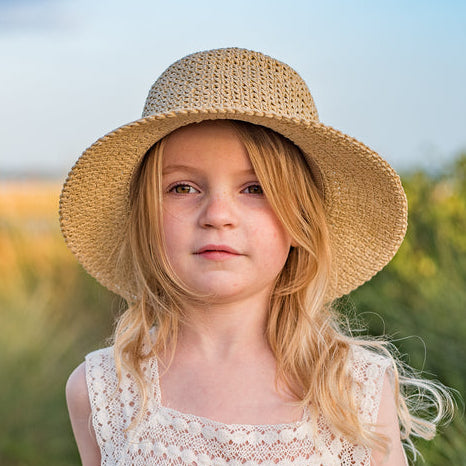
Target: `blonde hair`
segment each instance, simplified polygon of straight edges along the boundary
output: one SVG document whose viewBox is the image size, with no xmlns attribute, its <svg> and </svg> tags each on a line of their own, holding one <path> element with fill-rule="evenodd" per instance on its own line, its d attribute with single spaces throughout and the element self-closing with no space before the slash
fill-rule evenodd
<svg viewBox="0 0 466 466">
<path fill-rule="evenodd" d="M 415 453 L 411 435 L 429 439 L 434 436 L 436 426 L 451 406 L 451 399 L 441 385 L 415 378 L 407 374 L 402 366 L 397 364 L 383 341 L 358 339 L 345 332 L 326 296 L 331 270 L 331 250 L 322 194 L 316 186 L 315 177 L 299 148 L 287 139 L 267 128 L 239 121 L 230 121 L 247 150 L 258 179 L 271 206 L 294 241 L 285 265 L 275 282 L 270 299 L 266 336 L 277 363 L 277 381 L 283 382 L 304 407 L 312 406 L 338 432 L 353 443 L 388 451 L 388 440 L 360 422 L 351 387 L 355 384 L 347 365 L 352 345 L 360 345 L 393 359 L 393 379 L 402 437 L 408 448 Z M 162 219 L 161 170 L 165 138 L 148 151 L 135 176 L 131 192 L 131 212 L 122 254 L 130 254 L 133 259 L 133 272 L 138 287 L 137 296 L 119 320 L 115 334 L 115 358 L 119 377 L 123 366 L 134 376 L 142 395 L 142 407 L 147 404 L 147 391 L 141 364 L 145 360 L 175 348 L 180 323 L 183 319 L 183 303 L 189 301 L 201 302 L 207 297 L 198 295 L 181 283 L 172 269 L 166 255 L 161 225 Z M 431 420 L 412 414 L 412 410 L 423 406 L 423 398 L 435 412 Z M 156 339 L 151 338 L 151 330 L 156 327 Z M 419 395 L 413 396 L 413 388 Z"/>
</svg>

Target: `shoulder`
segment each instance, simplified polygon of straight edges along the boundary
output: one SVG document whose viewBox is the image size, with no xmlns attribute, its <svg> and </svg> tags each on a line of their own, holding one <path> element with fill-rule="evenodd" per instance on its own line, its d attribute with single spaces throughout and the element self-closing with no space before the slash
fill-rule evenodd
<svg viewBox="0 0 466 466">
<path fill-rule="evenodd" d="M 375 349 L 357 345 L 352 345 L 350 350 L 349 359 L 349 370 L 354 381 L 359 385 L 366 387 L 371 387 L 373 392 L 381 392 L 383 382 L 385 377 L 392 379 L 395 365 L 394 359 L 387 353 L 382 352 Z"/>
<path fill-rule="evenodd" d="M 385 379 L 392 381 L 393 377 L 393 359 L 388 355 L 383 354 L 371 349 L 356 345 L 351 346 L 349 365 L 350 374 L 354 382 L 354 393 L 360 416 L 363 422 L 373 424 L 376 422 L 382 395 L 382 391 Z"/>
<path fill-rule="evenodd" d="M 72 404 L 82 408 L 91 408 L 89 398 L 90 381 L 93 377 L 97 377 L 105 372 L 111 372 L 114 366 L 113 357 L 113 347 L 108 347 L 88 354 L 85 359 L 70 375 L 66 384 L 66 395 L 68 405 Z"/>
<path fill-rule="evenodd" d="M 91 400 L 92 401 L 96 393 L 105 392 L 111 387 L 115 388 L 118 384 L 118 379 L 114 356 L 114 347 L 108 347 L 89 353 L 85 359 L 85 374 Z"/>
<path fill-rule="evenodd" d="M 407 465 L 407 459 L 402 445 L 396 397 L 392 379 L 386 374 L 384 378 L 380 402 L 375 428 L 375 432 L 385 437 L 389 443 L 389 452 L 385 455 L 381 450 L 374 450 L 372 457 L 372 464 Z"/>
<path fill-rule="evenodd" d="M 386 456 L 381 450 L 373 450 L 371 465 L 383 464 L 397 465 L 406 465 L 407 461 L 402 447 L 398 415 L 398 402 L 396 398 L 395 375 L 395 361 L 389 354 L 381 353 L 371 349 L 354 345 L 351 352 L 350 370 L 356 383 L 356 398 L 361 419 L 365 422 L 373 426 L 374 431 L 388 440 L 389 444 L 389 450 Z"/>
<path fill-rule="evenodd" d="M 114 363 L 114 346 L 109 346 L 92 352 L 86 355 L 86 362 L 89 363 Z"/>
<path fill-rule="evenodd" d="M 355 378 L 365 382 L 368 378 L 372 378 L 384 375 L 388 368 L 392 367 L 394 363 L 393 358 L 387 353 L 383 353 L 366 347 L 353 344 L 350 348 L 350 364 Z"/>
<path fill-rule="evenodd" d="M 84 361 L 71 373 L 66 384 L 66 394 L 67 402 L 69 407 L 76 407 L 89 408 L 90 413 L 90 406 L 88 394 L 88 390 L 86 380 L 86 366 Z"/>
<path fill-rule="evenodd" d="M 66 396 L 69 412 L 70 410 L 70 415 L 90 415 L 91 411 L 91 408 L 89 400 L 86 378 L 86 371 L 85 362 L 83 362 L 73 371 L 68 379 L 66 386 Z"/>
<path fill-rule="evenodd" d="M 86 378 L 86 364 L 83 362 L 73 371 L 68 380 L 66 386 L 66 397 L 71 424 L 83 465 L 95 465 L 100 464 L 100 452 L 92 426 L 91 419 L 91 407 Z"/>
<path fill-rule="evenodd" d="M 113 359 L 113 351 L 109 348 L 104 349 L 96 351 L 87 355 L 85 361 L 75 368 L 69 377 L 66 384 L 66 399 L 73 430 L 78 442 L 77 429 L 79 435 L 81 430 L 88 433 L 90 429 L 95 437 L 92 427 L 92 423 L 93 405 L 95 405 L 95 394 L 98 386 L 103 386 L 109 382 L 106 380 L 114 378 L 105 374 L 112 373 L 110 358 Z"/>
</svg>

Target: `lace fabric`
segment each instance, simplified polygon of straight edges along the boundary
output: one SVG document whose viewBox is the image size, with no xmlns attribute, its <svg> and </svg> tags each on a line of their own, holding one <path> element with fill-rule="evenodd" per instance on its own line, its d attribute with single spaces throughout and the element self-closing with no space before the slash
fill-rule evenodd
<svg viewBox="0 0 466 466">
<path fill-rule="evenodd" d="M 109 347 L 89 354 L 86 358 L 86 376 L 92 412 L 92 421 L 101 453 L 101 465 L 211 465 L 215 466 L 232 465 L 315 465 L 330 466 L 334 465 L 369 466 L 371 453 L 368 448 L 353 444 L 341 437 L 334 435 L 322 417 L 306 411 L 300 421 L 288 424 L 258 425 L 225 424 L 201 417 L 184 413 L 162 406 L 157 361 L 154 357 L 146 363 L 143 369 L 153 384 L 153 391 L 144 414 L 131 430 L 127 430 L 139 412 L 140 401 L 136 384 L 129 374 L 123 374 L 122 383 L 118 384 L 113 355 L 113 348 Z M 366 423 L 376 423 L 385 371 L 390 364 L 390 360 L 358 347 L 353 347 L 351 368 L 355 382 L 355 394 L 361 420 Z"/>
</svg>

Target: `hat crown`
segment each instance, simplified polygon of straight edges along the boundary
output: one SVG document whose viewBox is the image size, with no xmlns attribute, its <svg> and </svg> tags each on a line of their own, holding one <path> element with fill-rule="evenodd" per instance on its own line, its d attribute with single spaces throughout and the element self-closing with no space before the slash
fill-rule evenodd
<svg viewBox="0 0 466 466">
<path fill-rule="evenodd" d="M 235 110 L 309 121 L 318 121 L 318 115 L 313 99 L 305 82 L 290 66 L 261 53 L 235 48 L 228 48 L 200 52 L 186 56 L 169 67 L 151 87 L 144 108 L 142 117 L 186 110 L 192 111 Z"/>
</svg>

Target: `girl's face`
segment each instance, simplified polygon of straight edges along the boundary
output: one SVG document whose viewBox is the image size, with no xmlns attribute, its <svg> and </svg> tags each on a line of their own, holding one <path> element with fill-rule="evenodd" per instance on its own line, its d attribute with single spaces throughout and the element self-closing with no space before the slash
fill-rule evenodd
<svg viewBox="0 0 466 466">
<path fill-rule="evenodd" d="M 269 295 L 275 279 L 285 264 L 292 241 L 274 213 L 261 189 L 245 148 L 233 128 L 226 122 L 217 121 L 196 124 L 177 130 L 168 137 L 163 154 L 162 188 L 163 192 L 163 227 L 168 259 L 175 272 L 185 285 L 202 294 L 209 294 L 215 302 L 224 303 L 257 297 L 262 300 Z"/>
</svg>

